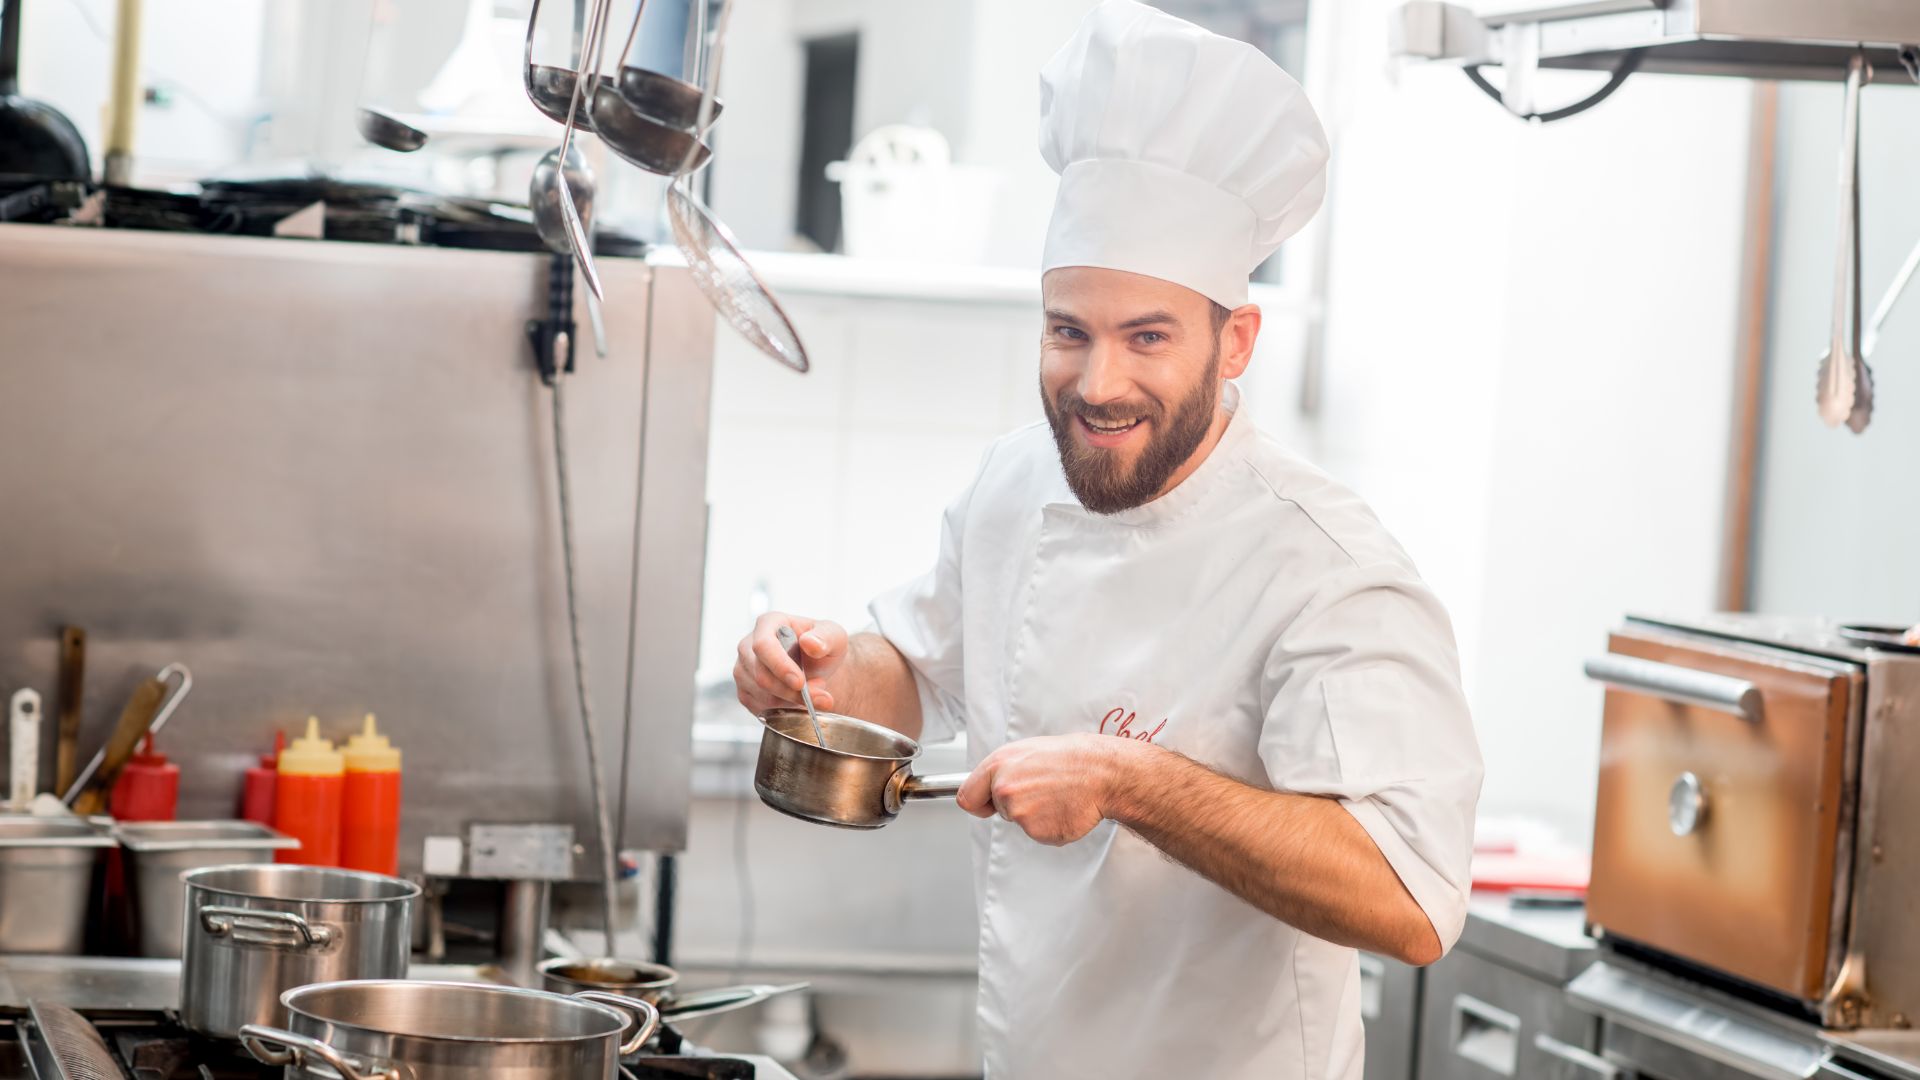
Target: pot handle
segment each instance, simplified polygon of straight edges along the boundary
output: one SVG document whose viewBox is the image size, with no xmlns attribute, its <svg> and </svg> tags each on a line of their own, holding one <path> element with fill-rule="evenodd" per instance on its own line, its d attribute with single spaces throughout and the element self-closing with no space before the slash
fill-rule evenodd
<svg viewBox="0 0 1920 1080">
<path fill-rule="evenodd" d="M 204 932 L 213 937 L 229 936 L 235 944 L 290 948 L 318 949 L 331 944 L 334 939 L 333 931 L 325 925 L 314 925 L 296 913 L 220 906 L 208 906 L 199 909 L 199 922 Z"/>
<path fill-rule="evenodd" d="M 909 766 L 903 765 L 889 779 L 883 793 L 883 805 L 887 819 L 897 815 L 906 801 L 953 798 L 970 774 L 963 773 L 935 774 L 922 776 L 912 774 Z"/>
<path fill-rule="evenodd" d="M 948 774 L 909 775 L 901 785 L 899 798 L 904 801 L 954 798 L 970 774 L 966 773 L 946 773 Z"/>
<path fill-rule="evenodd" d="M 241 1027 L 238 1033 L 239 1041 L 255 1059 L 269 1066 L 308 1069 L 308 1058 L 316 1058 L 334 1070 L 344 1080 L 404 1080 L 397 1068 L 371 1070 L 363 1063 L 357 1064 L 329 1044 L 294 1032 L 262 1025 L 249 1024 Z"/>
<path fill-rule="evenodd" d="M 661 1016 L 657 1007 L 648 1001 L 603 991 L 582 991 L 570 996 L 574 998 L 612 1006 L 629 1014 L 636 1027 L 633 1035 L 619 1046 L 620 1055 L 625 1056 L 637 1053 L 655 1034 L 661 1022 Z"/>
</svg>

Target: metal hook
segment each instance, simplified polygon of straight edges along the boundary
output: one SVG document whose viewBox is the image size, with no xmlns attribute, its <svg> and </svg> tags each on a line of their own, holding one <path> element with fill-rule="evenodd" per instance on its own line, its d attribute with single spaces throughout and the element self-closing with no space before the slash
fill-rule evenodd
<svg viewBox="0 0 1920 1080">
<path fill-rule="evenodd" d="M 193 684 L 191 673 L 185 665 L 176 662 L 168 664 L 156 675 L 156 679 L 164 683 L 174 676 L 179 676 L 179 686 L 167 698 L 157 712 L 154 720 L 147 729 L 147 734 L 151 735 L 159 732 L 191 691 Z"/>
<path fill-rule="evenodd" d="M 157 673 L 155 680 L 165 683 L 178 676 L 179 684 L 162 703 L 141 738 L 159 732 L 193 687 L 190 670 L 184 664 L 170 663 Z M 61 797 L 61 802 L 70 807 L 98 771 L 105 760 L 107 748 L 104 744 L 96 753 Z"/>
</svg>

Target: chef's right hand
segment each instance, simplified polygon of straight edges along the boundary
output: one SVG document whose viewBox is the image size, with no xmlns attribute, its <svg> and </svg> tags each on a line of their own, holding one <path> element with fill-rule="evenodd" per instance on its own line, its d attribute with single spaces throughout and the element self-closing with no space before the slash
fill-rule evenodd
<svg viewBox="0 0 1920 1080">
<path fill-rule="evenodd" d="M 773 709 L 802 706 L 800 688 L 805 677 L 816 709 L 825 711 L 834 709 L 833 697 L 825 682 L 844 661 L 848 652 L 848 636 L 844 628 L 833 622 L 771 611 L 757 619 L 753 631 L 740 642 L 734 674 L 738 699 L 753 715 L 762 716 Z M 806 662 L 805 674 L 780 645 L 775 634 L 783 625 L 794 630 Z"/>
</svg>

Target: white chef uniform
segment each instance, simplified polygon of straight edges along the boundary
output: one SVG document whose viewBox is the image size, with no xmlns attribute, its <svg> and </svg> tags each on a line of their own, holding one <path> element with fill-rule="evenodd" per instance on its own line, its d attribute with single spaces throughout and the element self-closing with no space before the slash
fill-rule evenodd
<svg viewBox="0 0 1920 1080">
<path fill-rule="evenodd" d="M 1259 787 L 1337 798 L 1371 836 L 1447 945 L 1463 926 L 1481 761 L 1462 693 L 1448 619 L 1401 550 L 1357 497 L 1256 430 L 1239 411 L 1198 470 L 1162 498 L 1106 517 L 1082 509 L 1067 486 L 1049 430 L 1038 423 L 994 443 L 971 487 L 947 510 L 935 569 L 871 605 L 876 626 L 913 665 L 929 742 L 965 730 L 972 763 L 1011 740 L 1084 731 L 1147 740 Z M 1040 846 L 1011 823 L 992 817 L 974 829 L 974 871 L 980 918 L 980 1022 L 990 1078 L 1359 1079 L 1362 1045 L 1357 954 L 1296 931 L 1169 859 L 1110 821 L 1066 847 Z"/>
<path fill-rule="evenodd" d="M 1446 615 L 1403 552 L 1356 496 L 1251 427 L 1229 386 L 1222 403 L 1235 412 L 1219 443 L 1185 482 L 1144 506 L 1104 517 L 1084 510 L 1068 488 L 1049 429 L 1038 423 L 995 442 L 970 487 L 946 513 L 938 562 L 927 575 L 873 602 L 874 623 L 912 665 L 930 742 L 965 730 L 973 762 L 1014 739 L 1088 731 L 1149 741 L 1257 786 L 1335 798 L 1370 835 L 1448 947 L 1462 928 L 1481 765 Z M 1107 821 L 1075 844 L 1047 848 L 997 817 L 974 829 L 974 869 L 980 920 L 980 1014 L 987 1070 L 995 1080 L 1060 1077 L 1359 1080 L 1363 1053 L 1356 954 L 1274 920 Z M 1044 266 L 1097 266 L 1145 274 L 1187 286 L 1230 308 L 1245 302 L 1247 273 L 1310 217 L 1322 198 L 1326 141 L 1298 85 L 1259 52 L 1128 0 L 1101 4 L 1042 73 L 1043 155 L 1062 174 Z"/>
</svg>

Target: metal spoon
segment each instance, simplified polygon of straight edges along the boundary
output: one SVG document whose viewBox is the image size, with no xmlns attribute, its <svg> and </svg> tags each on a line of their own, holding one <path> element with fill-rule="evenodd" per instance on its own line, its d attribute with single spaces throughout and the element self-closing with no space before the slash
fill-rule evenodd
<svg viewBox="0 0 1920 1080">
<path fill-rule="evenodd" d="M 805 675 L 804 655 L 799 647 L 797 637 L 791 627 L 781 626 L 776 630 L 776 637 L 783 649 L 801 666 L 803 678 L 801 691 L 802 699 L 812 725 L 816 740 L 816 745 L 825 748 L 827 744 L 820 726 Z"/>
<path fill-rule="evenodd" d="M 360 135 L 371 144 L 399 152 L 413 152 L 425 146 L 429 138 L 424 132 L 382 110 L 369 107 L 361 107 L 357 114 L 357 128 Z"/>
</svg>

